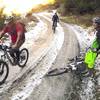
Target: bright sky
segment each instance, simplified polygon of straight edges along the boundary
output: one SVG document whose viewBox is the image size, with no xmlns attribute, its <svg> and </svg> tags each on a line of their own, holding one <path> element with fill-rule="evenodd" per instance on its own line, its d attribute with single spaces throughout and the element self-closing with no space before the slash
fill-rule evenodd
<svg viewBox="0 0 100 100">
<path fill-rule="evenodd" d="M 0 7 L 5 6 L 4 13 L 8 14 L 12 14 L 10 13 L 13 12 L 13 11 L 17 13 L 17 12 L 20 13 L 24 13 L 28 12 L 31 8 L 36 7 L 36 5 L 41 4 L 45 4 L 52 3 L 56 0 L 0 0 Z"/>
</svg>

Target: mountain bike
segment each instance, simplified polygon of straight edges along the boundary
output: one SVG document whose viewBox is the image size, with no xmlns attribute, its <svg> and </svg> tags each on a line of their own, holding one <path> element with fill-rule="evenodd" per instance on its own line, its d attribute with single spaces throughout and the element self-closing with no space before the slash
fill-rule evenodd
<svg viewBox="0 0 100 100">
<path fill-rule="evenodd" d="M 68 65 L 64 68 L 58 68 L 50 70 L 46 75 L 47 76 L 53 76 L 62 75 L 60 74 L 71 72 L 81 77 L 84 77 L 93 76 L 94 73 L 95 75 L 95 71 L 93 67 L 96 65 L 95 60 L 98 54 L 100 54 L 100 51 L 96 52 L 96 50 L 90 47 L 88 48 L 87 49 L 84 53 L 80 53 L 80 55 L 73 58 L 74 59 L 69 59 L 69 61 Z"/>
<path fill-rule="evenodd" d="M 47 73 L 45 76 L 55 76 L 60 75 L 66 73 L 71 72 L 81 77 L 88 76 L 89 76 L 88 70 L 85 63 L 84 64 L 84 59 L 80 57 L 78 57 L 76 56 L 75 58 L 71 59 L 69 59 L 70 62 L 68 64 L 65 68 L 57 68 L 53 69 L 48 72 Z"/>
<path fill-rule="evenodd" d="M 7 63 L 1 60 L 0 61 L 0 85 L 2 85 L 4 83 L 8 76 L 9 72 L 9 68 Z"/>
<path fill-rule="evenodd" d="M 57 25 L 57 24 L 56 20 L 52 26 L 52 29 L 54 33 L 55 33 Z"/>
<path fill-rule="evenodd" d="M 19 67 L 24 67 L 26 64 L 28 60 L 29 57 L 29 53 L 28 50 L 26 48 L 23 48 L 23 49 L 19 50 L 19 61 L 16 56 L 12 57 L 10 53 L 10 49 L 11 49 L 11 47 L 9 47 L 7 45 L 0 45 L 0 49 L 2 51 L 3 54 L 1 55 L 1 58 L 3 61 L 8 62 L 9 61 L 12 65 L 15 65 L 15 61 L 17 61 L 17 64 Z M 18 61 L 17 61 L 18 60 Z"/>
</svg>

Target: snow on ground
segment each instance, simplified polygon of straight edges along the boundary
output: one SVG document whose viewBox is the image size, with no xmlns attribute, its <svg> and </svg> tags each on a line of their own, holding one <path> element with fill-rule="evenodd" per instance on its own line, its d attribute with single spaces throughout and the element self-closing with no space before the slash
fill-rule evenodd
<svg viewBox="0 0 100 100">
<path fill-rule="evenodd" d="M 12 97 L 11 96 L 11 100 L 17 100 L 15 99 L 19 100 L 23 100 L 27 98 L 32 92 L 36 86 L 40 84 L 43 77 L 48 71 L 55 59 L 57 55 L 57 54 L 61 47 L 63 43 L 64 39 L 64 33 L 62 28 L 59 24 L 56 31 L 56 32 L 54 36 L 54 39 L 51 45 L 50 46 L 51 49 L 50 49 L 46 58 L 42 64 L 41 68 L 42 66 L 41 70 L 37 71 L 31 78 L 26 81 L 26 84 L 23 88 L 22 86 L 22 91 L 17 91 L 17 93 L 14 93 Z M 51 21 L 51 20 L 46 17 L 44 17 L 44 16 L 40 14 L 42 16 L 48 20 Z"/>
<path fill-rule="evenodd" d="M 28 49 L 29 50 L 29 54 L 33 51 L 32 50 L 31 48 L 34 43 L 34 41 L 38 39 L 39 37 L 45 33 L 47 29 L 47 25 L 41 20 L 40 20 L 38 16 L 39 23 L 38 21 L 37 25 L 33 28 L 33 30 L 28 31 L 30 32 L 25 33 L 26 37 L 26 40 L 24 44 L 21 48 L 25 48 L 24 47 Z M 7 90 L 11 85 L 12 83 L 12 79 L 14 81 L 16 78 L 21 77 L 23 73 L 25 73 L 26 70 L 31 66 L 30 62 L 32 62 L 33 57 L 32 57 L 29 55 L 30 56 L 29 59 L 28 64 L 27 62 L 28 66 L 23 69 L 25 70 L 21 70 L 21 68 L 17 67 L 16 67 L 9 65 L 10 67 L 9 66 L 10 70 L 9 75 L 7 79 L 7 81 L 4 85 L 3 83 L 1 90 L 0 88 L 0 93 L 3 91 Z M 6 41 L 4 41 L 4 44 L 9 45 L 10 42 L 9 39 Z M 33 62 L 34 63 L 36 60 L 33 61 Z M 0 53 L 2 53 L 1 51 Z"/>
<path fill-rule="evenodd" d="M 82 28 L 82 27 L 75 25 L 68 25 L 69 27 L 70 28 L 74 31 L 76 35 L 80 45 L 82 51 L 84 51 L 86 48 L 91 46 L 91 44 L 93 41 L 95 37 L 95 33 L 94 35 L 90 35 L 88 34 L 88 30 Z M 28 79 L 27 85 L 24 89 L 25 91 L 20 92 L 15 96 L 12 97 L 12 100 L 14 100 L 19 97 L 22 97 L 22 95 L 25 95 L 23 96 L 24 98 L 21 100 L 25 100 L 23 99 L 29 96 L 35 87 L 35 86 L 40 84 L 41 82 L 41 76 L 42 78 L 45 73 L 46 73 L 50 66 L 48 68 L 43 70 L 43 71 L 40 72 L 42 73 L 38 73 L 35 75 L 29 80 Z M 83 82 L 82 89 L 83 89 L 80 93 L 80 95 L 82 99 L 83 100 L 89 99 L 88 100 L 92 99 L 94 95 L 93 93 L 95 85 L 94 84 L 93 80 L 90 79 L 92 78 L 83 80 Z M 62 37 L 62 34 L 59 38 L 60 41 L 56 41 L 58 42 L 54 45 L 58 48 L 58 51 L 61 47 L 60 46 L 62 45 L 63 41 L 62 41 L 64 37 Z M 45 16 L 43 16 L 43 14 L 48 15 L 48 13 L 44 12 L 46 13 L 41 13 L 41 14 L 39 13 L 38 15 L 42 16 L 46 19 L 50 21 L 51 21 L 51 19 Z M 58 35 L 60 33 L 61 35 L 63 31 L 62 30 L 60 27 L 60 25 L 58 25 L 57 32 Z M 36 79 L 36 81 L 34 82 L 31 80 Z M 56 57 L 55 55 L 53 59 Z M 52 13 L 51 14 L 52 16 Z M 36 77 L 38 78 L 35 78 Z"/>
<path fill-rule="evenodd" d="M 84 50 L 85 52 L 86 48 L 90 47 L 92 43 L 96 36 L 95 35 L 95 34 L 90 35 L 88 34 L 88 30 L 82 28 L 82 27 L 75 25 L 69 25 L 69 26 L 75 33 L 79 42 L 80 47 L 83 52 Z M 91 78 L 87 78 L 83 79 L 81 86 L 82 90 L 80 92 L 80 96 L 82 100 L 97 100 L 95 96 L 95 93 L 94 92 L 96 87 L 94 82 L 96 81 L 94 79 L 90 77 Z M 100 77 L 98 77 L 97 82 L 98 80 L 98 85 L 100 85 Z M 100 72 L 100 68 L 98 68 L 98 66 L 95 66 L 95 69 L 98 69 Z M 98 60 L 95 62 L 99 63 L 100 61 L 100 60 L 96 59 Z M 97 92 L 100 92 L 100 91 L 97 90 Z"/>
<path fill-rule="evenodd" d="M 79 42 L 80 47 L 82 50 L 86 48 L 91 46 L 91 44 L 93 41 L 95 37 L 95 34 L 89 35 L 89 34 L 87 29 L 83 29 L 82 27 L 75 25 L 70 25 L 69 27 L 73 30 L 76 35 Z"/>
<path fill-rule="evenodd" d="M 21 48 L 25 47 L 29 49 L 30 51 L 29 47 L 30 49 L 30 45 L 31 47 L 34 43 L 34 41 L 35 41 L 42 35 L 47 31 L 47 25 L 41 20 L 40 19 L 38 16 L 37 18 L 39 21 L 35 27 L 33 27 L 33 29 L 25 33 L 25 35 L 26 39 L 24 44 Z M 9 46 L 11 41 L 10 40 L 10 36 L 9 39 L 5 40 L 3 44 L 6 45 L 8 45 Z M 36 16 L 35 14 L 34 16 Z M 31 27 L 31 26 L 30 25 L 30 27 Z"/>
<path fill-rule="evenodd" d="M 38 16 L 37 18 L 39 21 L 35 27 L 34 26 L 33 30 L 31 30 L 25 34 L 26 36 L 26 41 L 24 45 L 24 46 L 29 48 L 31 44 L 32 45 L 33 45 L 35 40 L 36 40 L 47 31 L 47 25 L 41 20 L 40 19 Z"/>
<path fill-rule="evenodd" d="M 29 79 L 26 81 L 26 85 L 23 87 L 22 87 L 21 91 L 17 91 L 16 94 L 15 92 L 11 98 L 11 100 L 24 100 L 29 96 L 36 86 L 40 84 L 42 79 L 42 78 L 51 66 L 52 63 L 55 59 L 57 55 L 57 54 L 61 47 L 64 39 L 64 34 L 61 26 L 59 25 L 58 25 L 54 40 L 51 45 L 52 48 L 51 48 L 48 58 L 46 60 L 47 63 L 44 62 L 44 65 L 41 66 L 44 66 L 42 70 L 40 71 L 42 72 L 38 72 Z M 29 32 L 26 33 L 26 38 L 27 36 L 25 44 L 22 46 L 25 47 L 30 48 L 34 43 L 34 41 L 38 39 L 40 36 L 40 35 L 45 33 L 47 29 L 47 25 L 39 19 L 39 18 L 38 16 L 39 22 L 40 23 L 36 23 L 38 24 L 34 27 L 34 29 Z M 95 37 L 95 34 L 94 36 L 90 36 L 87 34 L 87 30 L 85 30 L 79 26 L 75 25 L 68 25 L 69 27 L 70 28 L 75 32 L 77 37 L 80 44 L 81 49 L 85 49 L 86 47 L 91 45 L 92 42 Z M 83 93 L 85 93 L 87 97 L 88 98 L 89 98 L 88 95 L 92 96 L 93 86 L 94 86 L 93 82 L 89 81 L 86 83 L 88 83 L 86 87 L 85 89 L 84 87 L 84 92 L 81 93 L 82 98 L 84 98 L 81 100 L 86 100 Z M 45 16 L 43 16 L 43 13 L 39 14 L 38 15 L 42 16 L 48 20 L 50 21 L 52 20 Z M 47 14 L 46 12 L 45 14 Z M 20 98 L 21 96 L 21 99 Z"/>
<path fill-rule="evenodd" d="M 47 62 L 50 61 L 51 61 L 51 63 L 50 62 L 48 66 L 47 64 L 48 67 L 45 66 L 45 70 L 44 67 L 41 72 L 36 72 L 38 73 L 34 75 L 26 82 L 26 86 L 22 89 L 22 91 L 18 92 L 20 91 L 17 91 L 17 95 L 15 92 L 11 99 L 14 100 L 21 100 L 18 98 L 22 98 L 20 99 L 23 100 L 29 96 L 36 86 L 40 84 L 42 79 L 42 78 L 51 66 L 50 65 L 52 63 L 51 59 L 49 58 Z M 68 25 L 69 27 L 70 28 L 75 32 L 79 42 L 81 49 L 85 49 L 86 47 L 90 46 L 93 41 L 93 40 L 95 37 L 95 35 L 91 36 L 90 37 L 87 33 L 87 30 L 85 30 L 79 26 L 75 25 Z M 81 100 L 86 100 L 87 97 L 88 99 L 88 100 L 92 98 L 93 98 L 93 94 L 92 93 L 94 85 L 94 83 L 90 80 L 84 80 L 83 84 L 84 83 L 88 84 L 84 86 L 84 85 L 82 86 L 83 90 L 81 93 L 81 98 L 84 98 Z M 54 60 L 56 56 L 54 55 L 57 55 L 57 51 L 60 49 L 63 42 L 63 38 L 65 38 L 61 36 L 64 36 L 60 34 L 63 34 L 63 31 L 61 27 L 60 26 L 59 24 L 58 26 L 56 35 L 59 35 L 57 36 L 54 36 L 58 38 L 58 36 L 59 36 L 59 41 L 57 41 L 54 47 L 56 47 L 56 49 L 59 49 L 54 53 L 55 54 L 50 57 Z M 42 15 L 44 14 L 42 12 L 41 14 L 37 14 L 41 16 L 42 16 L 48 20 L 50 21 L 52 20 L 47 17 Z M 53 47 L 52 50 L 54 51 Z M 47 14 L 46 12 L 45 14 Z M 84 95 L 85 93 L 85 97 Z"/>
</svg>

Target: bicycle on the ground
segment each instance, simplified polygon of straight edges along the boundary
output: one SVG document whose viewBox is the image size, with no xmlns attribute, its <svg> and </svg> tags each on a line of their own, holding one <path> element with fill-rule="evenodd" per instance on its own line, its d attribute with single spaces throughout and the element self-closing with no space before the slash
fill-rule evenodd
<svg viewBox="0 0 100 100">
<path fill-rule="evenodd" d="M 95 68 L 93 67 L 96 66 L 96 62 L 95 61 L 98 55 L 99 53 L 100 55 L 100 50 L 97 51 L 97 49 L 89 47 L 87 48 L 86 48 L 85 52 L 80 52 L 80 55 L 73 58 L 74 59 L 69 59 L 70 62 L 68 64 L 65 68 L 58 68 L 50 70 L 46 75 L 47 76 L 53 76 L 60 75 L 64 73 L 73 72 L 71 73 L 75 72 L 74 73 L 82 78 L 83 77 L 90 77 L 88 76 L 94 77 L 96 72 Z"/>
<path fill-rule="evenodd" d="M 10 51 L 11 47 L 9 47 L 6 45 L 1 45 L 0 48 L 1 52 L 3 52 L 2 56 L 1 54 L 1 59 L 6 62 L 8 61 L 13 65 L 14 65 L 16 60 L 18 59 L 16 58 L 18 57 L 14 56 L 15 57 L 15 61 L 13 58 L 10 53 Z M 20 67 L 24 67 L 25 66 L 27 62 L 29 57 L 29 53 L 27 49 L 26 48 L 22 48 L 24 49 L 19 50 L 19 59 L 16 65 L 18 65 Z"/>
<path fill-rule="evenodd" d="M 47 73 L 45 76 L 56 76 L 66 73 L 71 72 L 79 77 L 80 77 L 81 80 L 82 77 L 86 77 L 90 76 L 90 74 L 87 68 L 87 66 L 84 62 L 84 60 L 82 56 L 77 56 L 71 59 L 69 59 L 69 61 L 68 65 L 64 68 L 56 68 L 49 71 Z"/>
</svg>

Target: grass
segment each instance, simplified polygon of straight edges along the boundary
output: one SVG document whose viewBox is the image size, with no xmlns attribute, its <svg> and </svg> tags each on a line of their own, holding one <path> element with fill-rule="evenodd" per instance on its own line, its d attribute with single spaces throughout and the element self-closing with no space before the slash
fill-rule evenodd
<svg viewBox="0 0 100 100">
<path fill-rule="evenodd" d="M 85 28 L 88 27 L 92 26 L 92 18 L 97 17 L 95 16 L 100 16 L 98 13 L 94 13 L 96 14 L 92 14 L 78 15 L 71 15 L 61 16 L 61 20 L 67 23 L 80 25 L 81 26 Z"/>
</svg>

